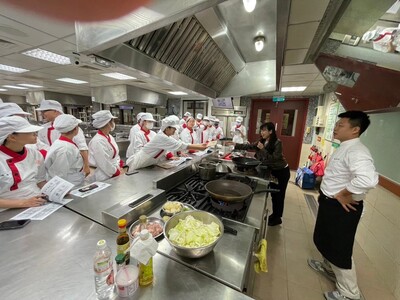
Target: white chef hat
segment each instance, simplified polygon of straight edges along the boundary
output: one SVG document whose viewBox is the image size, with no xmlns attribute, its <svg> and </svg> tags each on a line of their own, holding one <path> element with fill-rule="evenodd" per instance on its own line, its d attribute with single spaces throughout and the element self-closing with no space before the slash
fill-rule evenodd
<svg viewBox="0 0 400 300">
<path fill-rule="evenodd" d="M 193 116 L 188 116 L 186 120 L 186 124 L 187 123 L 192 119 L 195 120 Z"/>
<path fill-rule="evenodd" d="M 30 124 L 25 118 L 18 116 L 9 116 L 1 118 L 0 119 L 0 144 L 3 144 L 7 137 L 13 133 L 17 132 L 18 133 L 25 133 L 36 132 L 42 129 L 43 129 L 43 127 Z"/>
<path fill-rule="evenodd" d="M 185 112 L 184 116 L 186 117 L 191 116 L 191 113 L 189 112 Z"/>
<path fill-rule="evenodd" d="M 146 113 L 144 112 L 139 112 L 136 116 L 137 122 L 141 121 L 142 116 Z"/>
<path fill-rule="evenodd" d="M 92 120 L 92 125 L 96 128 L 100 128 L 104 127 L 107 123 L 109 123 L 111 119 L 114 119 L 118 117 L 114 117 L 109 110 L 101 110 L 92 115 L 93 121 Z"/>
<path fill-rule="evenodd" d="M 201 120 L 203 117 L 204 116 L 200 113 L 199 112 L 196 116 L 196 119 Z"/>
<path fill-rule="evenodd" d="M 161 130 L 162 131 L 163 131 L 168 127 L 173 127 L 179 130 L 179 118 L 176 118 L 178 117 L 171 115 L 173 116 L 169 116 L 163 119 L 161 123 L 162 123 Z"/>
<path fill-rule="evenodd" d="M 53 100 L 42 100 L 42 101 L 39 108 L 35 109 L 38 111 L 54 110 L 59 112 L 62 113 L 63 113 L 63 109 L 61 104 L 57 101 Z"/>
<path fill-rule="evenodd" d="M 143 113 L 143 115 L 141 117 L 141 121 L 149 121 L 156 122 L 156 120 L 154 119 L 152 114 L 150 113 Z"/>
<path fill-rule="evenodd" d="M 243 120 L 243 118 L 239 116 L 239 117 L 236 118 L 236 122 L 240 122 L 240 124 Z"/>
<path fill-rule="evenodd" d="M 32 115 L 22 110 L 20 106 L 15 103 L 14 103 L 8 102 L 10 103 L 0 103 L 0 118 L 9 116 L 18 115 Z"/>
<path fill-rule="evenodd" d="M 77 119 L 72 115 L 67 114 L 63 114 L 56 117 L 53 124 L 54 128 L 61 133 L 65 133 L 71 131 L 82 122 L 81 120 Z"/>
<path fill-rule="evenodd" d="M 203 121 L 209 121 L 210 120 L 208 116 L 204 116 Z"/>
<path fill-rule="evenodd" d="M 219 123 L 220 121 L 220 120 L 216 118 L 214 121 L 214 123 Z"/>
<path fill-rule="evenodd" d="M 216 116 L 209 116 L 209 120 L 212 122 L 214 122 L 216 118 L 214 117 Z"/>
</svg>

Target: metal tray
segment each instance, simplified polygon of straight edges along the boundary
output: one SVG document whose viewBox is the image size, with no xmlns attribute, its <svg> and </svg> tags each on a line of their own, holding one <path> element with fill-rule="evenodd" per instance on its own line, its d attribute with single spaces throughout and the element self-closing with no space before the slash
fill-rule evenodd
<svg viewBox="0 0 400 300">
<path fill-rule="evenodd" d="M 155 223 L 157 223 L 164 229 L 165 222 L 161 219 L 156 217 L 147 217 L 147 220 L 148 224 Z M 132 232 L 134 232 L 137 226 L 139 226 L 140 222 L 140 220 L 137 220 L 137 221 L 130 225 L 128 233 L 131 239 L 135 239 L 137 236 L 138 235 L 134 236 Z M 161 233 L 156 236 L 152 236 L 155 238 L 157 238 L 164 234 L 162 230 Z"/>
</svg>

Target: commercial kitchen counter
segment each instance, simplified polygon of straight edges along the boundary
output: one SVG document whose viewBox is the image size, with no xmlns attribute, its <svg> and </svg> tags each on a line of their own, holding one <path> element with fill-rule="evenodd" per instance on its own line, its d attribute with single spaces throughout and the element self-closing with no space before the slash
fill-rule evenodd
<svg viewBox="0 0 400 300">
<path fill-rule="evenodd" d="M 25 228 L 0 232 L 0 283 L 0 294 L 2 299 L 80 299 L 96 299 L 92 258 L 96 248 L 96 244 L 99 239 L 105 239 L 115 255 L 116 251 L 115 240 L 116 234 L 112 231 L 85 218 L 63 207 L 42 221 L 32 221 Z M 157 254 L 154 258 L 154 266 L 155 282 L 153 286 L 140 288 L 134 298 L 148 299 L 252 299 L 247 296 L 164 256 Z M 7 210 L 0 213 L 0 221 L 7 220 L 23 210 Z M 115 294 L 114 299 L 119 299 Z"/>
</svg>

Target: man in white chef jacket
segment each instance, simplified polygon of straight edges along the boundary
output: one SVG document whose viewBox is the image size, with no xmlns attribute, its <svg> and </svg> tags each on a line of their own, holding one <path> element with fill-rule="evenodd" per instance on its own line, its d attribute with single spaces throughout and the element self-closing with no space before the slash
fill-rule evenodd
<svg viewBox="0 0 400 300">
<path fill-rule="evenodd" d="M 90 182 L 99 181 L 103 181 L 113 177 L 119 176 L 121 173 L 121 162 L 119 154 L 119 149 L 114 137 L 109 134 L 115 129 L 115 128 L 114 117 L 109 110 L 101 110 L 92 115 L 93 120 L 92 123 L 93 127 L 97 128 L 98 130 L 97 134 L 93 137 L 89 143 L 89 159 L 90 165 L 96 167 L 93 175 L 89 175 L 88 179 Z"/>
<path fill-rule="evenodd" d="M 48 181 L 55 176 L 57 176 L 75 185 L 80 185 L 84 182 L 83 165 L 83 160 L 78 147 L 72 139 L 78 134 L 79 130 L 78 124 L 82 122 L 82 121 L 69 114 L 62 114 L 55 118 L 53 125 L 56 130 L 62 134 L 51 146 L 46 156 L 45 163 Z"/>
<path fill-rule="evenodd" d="M 186 129 L 186 122 L 188 117 L 192 116 L 190 112 L 185 112 L 184 116 L 183 117 L 179 122 L 180 127 L 178 131 L 178 134 L 180 134 L 185 127 Z"/>
<path fill-rule="evenodd" d="M 161 161 L 166 159 L 165 154 L 169 151 L 179 151 L 188 149 L 191 150 L 204 150 L 207 148 L 207 144 L 189 144 L 185 143 L 180 140 L 177 140 L 172 137 L 174 135 L 175 131 L 179 129 L 179 122 L 173 116 L 169 116 L 162 120 L 162 124 L 161 129 L 153 139 L 145 145 L 139 152 L 132 156 L 128 158 L 127 163 L 130 170 L 134 169 L 138 169 L 157 164 Z"/>
<path fill-rule="evenodd" d="M 35 110 L 41 111 L 43 119 L 48 122 L 43 125 L 44 129 L 38 132 L 38 137 L 44 144 L 48 145 L 46 150 L 48 150 L 53 143 L 59 138 L 61 134 L 54 128 L 53 123 L 58 115 L 63 114 L 63 110 L 61 104 L 54 100 L 43 100 L 40 105 L 41 106 Z M 83 171 L 85 176 L 89 175 L 90 171 L 88 155 L 88 148 L 85 137 L 83 133 L 82 129 L 78 128 L 78 134 L 72 139 L 78 147 L 82 156 L 84 163 Z"/>
<path fill-rule="evenodd" d="M 220 121 L 219 119 L 215 119 L 214 123 L 215 131 L 215 138 L 216 140 L 220 140 L 220 139 L 224 138 L 223 129 L 220 125 Z"/>
<path fill-rule="evenodd" d="M 241 144 L 245 142 L 247 133 L 246 130 L 245 126 L 242 125 L 243 119 L 243 118 L 239 116 L 239 117 L 236 118 L 236 124 L 231 127 L 231 134 L 233 137 L 232 141 L 235 143 L 241 143 Z"/>
<path fill-rule="evenodd" d="M 23 111 L 21 107 L 15 103 L 9 102 L 7 103 L 0 103 L 0 118 L 4 117 L 13 116 L 19 116 L 25 118 L 32 115 L 30 113 Z M 37 143 L 35 145 L 36 149 L 43 155 L 44 159 L 47 152 L 48 151 L 44 149 L 48 147 L 44 143 L 39 140 L 41 139 L 37 139 Z M 27 147 L 33 146 L 28 144 Z"/>
<path fill-rule="evenodd" d="M 41 198 L 41 194 L 40 190 L 46 182 L 46 175 L 43 160 L 43 156 L 33 147 L 24 147 L 27 145 L 36 143 L 37 139 L 37 132 L 43 128 L 40 126 L 31 125 L 26 119 L 19 116 L 9 116 L 0 118 L 0 208 L 19 208 L 39 206 L 45 203 L 45 200 Z"/>
<path fill-rule="evenodd" d="M 152 139 L 153 139 L 156 134 L 153 130 L 154 124 L 156 121 L 151 113 L 143 113 L 141 116 L 141 125 L 139 130 L 135 132 L 133 138 L 132 138 L 127 150 L 126 154 L 127 158 L 135 154 L 147 143 Z"/>
</svg>

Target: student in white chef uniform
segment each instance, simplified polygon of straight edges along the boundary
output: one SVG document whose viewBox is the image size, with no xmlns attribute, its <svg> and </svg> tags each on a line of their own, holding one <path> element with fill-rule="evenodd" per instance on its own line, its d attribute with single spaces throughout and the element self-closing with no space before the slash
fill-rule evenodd
<svg viewBox="0 0 400 300">
<path fill-rule="evenodd" d="M 47 152 L 50 147 L 60 136 L 60 132 L 57 131 L 53 125 L 53 123 L 57 116 L 62 115 L 63 111 L 62 107 L 60 103 L 54 100 L 43 100 L 40 105 L 41 106 L 35 110 L 42 112 L 42 117 L 47 123 L 43 125 L 44 129 L 38 132 L 38 137 L 43 143 L 48 145 Z M 78 146 L 84 162 L 84 166 L 83 171 L 86 176 L 90 174 L 90 170 L 88 156 L 88 149 L 85 137 L 83 133 L 82 129 L 78 128 L 78 133 L 73 139 L 74 143 Z"/>
<path fill-rule="evenodd" d="M 208 126 L 209 136 L 208 141 L 215 141 L 216 139 L 216 127 L 215 129 L 214 125 L 216 118 L 214 116 L 210 116 L 209 119 L 210 121 Z"/>
<path fill-rule="evenodd" d="M 99 130 L 89 143 L 89 161 L 90 165 L 96 167 L 95 173 L 87 178 L 90 182 L 99 181 L 103 181 L 113 177 L 119 176 L 121 173 L 121 163 L 118 146 L 114 138 L 110 134 L 115 128 L 114 117 L 109 110 L 101 110 L 92 115 L 93 120 L 92 125 Z"/>
<path fill-rule="evenodd" d="M 43 127 L 31 125 L 26 119 L 19 116 L 11 116 L 0 118 L 0 208 L 18 208 L 39 206 L 45 203 L 45 200 L 41 198 L 41 194 L 40 190 L 46 182 L 46 175 L 43 160 L 43 156 L 33 147 L 24 147 L 29 144 L 35 144 L 37 140 L 37 133 Z"/>
<path fill-rule="evenodd" d="M 239 117 L 236 118 L 236 124 L 231 127 L 231 134 L 233 137 L 232 141 L 235 143 L 241 143 L 241 144 L 245 142 L 247 133 L 246 130 L 246 128 L 242 125 L 243 119 L 243 118 L 239 116 Z"/>
<path fill-rule="evenodd" d="M 129 157 L 135 154 L 147 143 L 157 134 L 152 130 L 156 121 L 151 113 L 143 113 L 141 117 L 141 124 L 140 129 L 136 132 L 134 133 L 134 137 L 132 138 L 130 143 L 128 147 L 126 156 Z"/>
<path fill-rule="evenodd" d="M 7 103 L 0 103 L 0 118 L 11 116 L 19 116 L 25 118 L 32 115 L 30 113 L 23 111 L 21 107 L 15 103 L 9 102 Z M 38 139 L 37 138 L 37 143 L 34 145 L 28 145 L 28 147 L 32 147 L 37 149 L 42 154 L 44 158 L 47 152 L 48 146 L 42 142 Z"/>
<path fill-rule="evenodd" d="M 220 121 L 219 119 L 215 119 L 214 123 L 215 131 L 215 136 L 216 140 L 220 140 L 220 139 L 224 138 L 223 128 L 220 125 Z"/>
<path fill-rule="evenodd" d="M 207 143 L 209 140 L 210 135 L 209 132 L 208 128 L 210 123 L 209 117 L 207 116 L 206 115 L 203 119 L 203 128 L 201 129 L 200 138 L 199 142 L 202 143 Z"/>
<path fill-rule="evenodd" d="M 63 114 L 56 117 L 53 125 L 56 130 L 61 133 L 60 138 L 53 143 L 48 152 L 45 160 L 45 164 L 47 175 L 47 179 L 49 180 L 55 176 L 58 176 L 65 180 L 66 180 L 75 185 L 79 185 L 83 183 L 84 179 L 83 168 L 83 160 L 77 145 L 74 143 L 73 139 L 78 133 L 79 129 L 78 124 L 83 121 L 77 119 L 73 116 L 68 114 Z"/>
<path fill-rule="evenodd" d="M 137 121 L 137 124 L 136 124 L 131 127 L 128 139 L 129 139 L 130 143 L 133 143 L 133 138 L 134 140 L 135 133 L 139 131 L 141 127 L 141 122 L 142 122 L 141 118 L 145 113 L 143 112 L 139 112 L 136 117 Z"/>
<path fill-rule="evenodd" d="M 149 142 L 136 154 L 128 158 L 127 163 L 130 170 L 134 169 L 138 169 L 157 164 L 161 161 L 166 159 L 164 154 L 168 151 L 180 151 L 188 149 L 191 150 L 205 150 L 208 146 L 205 144 L 189 144 L 182 142 L 184 141 L 177 140 L 172 137 L 174 135 L 175 131 L 179 129 L 179 122 L 173 116 L 169 116 L 162 120 L 162 124 L 161 129 L 153 139 Z"/>
<path fill-rule="evenodd" d="M 184 116 L 183 117 L 179 122 L 180 127 L 178 131 L 178 135 L 179 134 L 183 131 L 182 130 L 186 128 L 186 122 L 188 117 L 192 116 L 190 112 L 185 112 Z"/>
<path fill-rule="evenodd" d="M 184 128 L 180 135 L 180 140 L 188 144 L 198 144 L 198 137 L 196 133 L 195 131 L 194 133 L 195 119 L 191 116 L 187 118 L 186 128 Z M 189 153 L 193 153 L 197 151 L 194 150 L 188 150 Z"/>
</svg>

